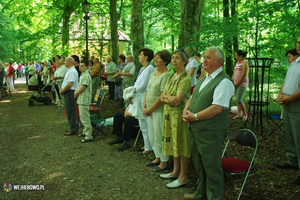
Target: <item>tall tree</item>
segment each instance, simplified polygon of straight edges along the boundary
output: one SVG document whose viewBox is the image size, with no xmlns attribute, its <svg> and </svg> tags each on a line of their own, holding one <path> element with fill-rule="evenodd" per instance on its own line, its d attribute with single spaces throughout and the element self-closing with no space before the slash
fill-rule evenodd
<svg viewBox="0 0 300 200">
<path fill-rule="evenodd" d="M 226 73 L 231 77 L 233 73 L 233 69 L 232 52 L 232 42 L 230 34 L 228 34 L 229 29 L 225 29 L 227 30 L 224 30 L 224 45 L 226 69 Z M 229 14 L 229 6 L 230 8 L 229 0 L 223 0 L 223 8 L 224 6 L 223 12 L 224 20 L 225 24 L 229 25 L 231 21 Z"/>
<path fill-rule="evenodd" d="M 179 44 L 178 42 L 179 47 L 183 47 L 189 43 L 190 42 L 199 40 L 199 36 L 198 34 L 194 35 L 201 27 L 203 10 L 204 8 L 205 0 L 180 0 L 181 23 L 180 29 Z"/>
<path fill-rule="evenodd" d="M 117 4 L 117 0 L 110 0 L 110 19 L 111 37 L 112 54 L 112 58 L 115 63 L 117 63 L 118 53 L 119 55 L 118 48 L 118 43 L 119 39 L 118 34 L 118 14 L 116 10 Z M 122 0 L 121 1 L 122 3 Z"/>
<path fill-rule="evenodd" d="M 70 21 L 71 15 L 74 10 L 73 10 L 74 8 L 69 6 L 67 3 L 64 8 L 63 14 L 62 17 L 62 22 L 63 20 L 62 27 L 62 56 L 64 57 L 68 55 L 69 53 L 69 43 L 70 35 L 69 37 L 70 29 Z"/>
<path fill-rule="evenodd" d="M 231 0 L 231 10 L 232 24 L 234 29 L 233 42 L 233 49 L 234 51 L 238 50 L 238 23 L 236 9 L 237 7 L 236 0 Z"/>
<path fill-rule="evenodd" d="M 140 49 L 144 47 L 144 35 L 143 20 L 142 13 L 143 1 L 139 0 L 132 0 L 132 5 L 131 24 L 131 36 L 132 42 L 133 54 L 135 58 L 134 62 L 137 67 L 137 69 L 140 69 L 141 65 L 138 60 L 139 52 Z"/>
</svg>

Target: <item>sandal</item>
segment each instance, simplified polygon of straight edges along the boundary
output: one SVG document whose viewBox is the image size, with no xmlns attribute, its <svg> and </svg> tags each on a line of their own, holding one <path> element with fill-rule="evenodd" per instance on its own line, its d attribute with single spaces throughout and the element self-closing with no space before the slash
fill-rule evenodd
<svg viewBox="0 0 300 200">
<path fill-rule="evenodd" d="M 165 168 L 161 168 L 157 166 L 156 166 L 151 170 L 154 172 L 161 172 L 169 168 L 168 167 L 167 165 Z"/>
<path fill-rule="evenodd" d="M 151 161 L 152 162 L 147 162 L 146 165 L 147 166 L 149 167 L 150 165 L 150 167 L 153 166 L 161 164 L 159 163 L 161 162 L 154 163 Z"/>
</svg>

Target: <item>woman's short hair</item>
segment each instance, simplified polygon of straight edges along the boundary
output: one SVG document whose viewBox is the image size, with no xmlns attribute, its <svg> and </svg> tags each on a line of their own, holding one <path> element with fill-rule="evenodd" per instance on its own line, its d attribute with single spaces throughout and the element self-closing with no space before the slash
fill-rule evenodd
<svg viewBox="0 0 300 200">
<path fill-rule="evenodd" d="M 234 52 L 236 53 L 236 54 L 243 57 L 244 59 L 247 55 L 247 52 L 245 52 L 241 50 L 238 50 Z"/>
<path fill-rule="evenodd" d="M 186 64 L 184 65 L 185 67 L 188 63 L 188 56 L 185 50 L 183 49 L 179 49 L 175 50 L 172 54 L 173 55 L 176 53 L 180 53 L 182 60 L 186 61 Z"/>
<path fill-rule="evenodd" d="M 94 64 L 93 60 L 89 60 L 89 64 L 90 62 L 93 66 Z"/>
<path fill-rule="evenodd" d="M 118 57 L 124 62 L 125 62 L 126 58 L 124 54 L 122 54 Z"/>
<path fill-rule="evenodd" d="M 299 55 L 296 49 L 290 49 L 292 50 L 288 50 L 286 53 L 286 57 L 289 53 L 292 54 L 294 56 Z"/>
<path fill-rule="evenodd" d="M 154 56 L 154 52 L 150 49 L 144 48 L 140 50 L 139 53 L 139 55 L 142 51 L 144 54 L 144 56 L 148 56 L 147 62 L 148 61 L 149 62 L 151 62 L 151 60 L 152 60 Z"/>
<path fill-rule="evenodd" d="M 171 57 L 172 57 L 171 53 L 167 50 L 161 50 L 163 51 L 158 51 L 155 55 L 156 57 L 156 55 L 160 56 L 161 59 L 165 62 L 166 62 L 166 65 L 164 66 L 168 66 L 168 65 L 171 61 Z"/>
</svg>

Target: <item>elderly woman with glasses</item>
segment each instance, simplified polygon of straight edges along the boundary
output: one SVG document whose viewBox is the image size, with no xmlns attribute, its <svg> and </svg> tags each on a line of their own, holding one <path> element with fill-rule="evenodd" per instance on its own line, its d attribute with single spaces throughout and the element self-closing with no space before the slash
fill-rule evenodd
<svg viewBox="0 0 300 200">
<path fill-rule="evenodd" d="M 163 152 L 165 155 L 169 155 L 173 156 L 174 164 L 174 168 L 172 172 L 167 174 L 161 174 L 160 177 L 164 179 L 177 179 L 166 186 L 169 188 L 177 188 L 183 185 L 187 184 L 187 171 L 189 159 L 190 155 L 191 155 L 188 131 L 188 127 L 186 123 L 182 120 L 182 113 L 186 103 L 190 96 L 191 82 L 192 80 L 190 74 L 186 70 L 186 66 L 188 62 L 188 56 L 184 50 L 176 50 L 172 55 L 172 63 L 173 67 L 176 72 L 169 77 L 166 84 L 165 88 L 161 96 L 161 101 L 165 103 L 164 109 L 163 124 Z"/>
</svg>

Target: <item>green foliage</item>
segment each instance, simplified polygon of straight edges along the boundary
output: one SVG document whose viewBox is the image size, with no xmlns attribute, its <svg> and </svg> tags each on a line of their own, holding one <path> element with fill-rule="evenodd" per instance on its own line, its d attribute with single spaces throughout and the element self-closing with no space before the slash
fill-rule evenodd
<svg viewBox="0 0 300 200">
<path fill-rule="evenodd" d="M 7 58 L 13 58 L 14 56 L 12 49 L 14 38 L 16 34 L 16 33 L 12 31 L 13 29 L 13 25 L 12 27 L 11 21 L 5 13 L 1 12 L 0 13 L 0 31 L 1 29 L 0 36 L 0 50 L 1 48 L 0 55 L 0 60 L 4 60 Z"/>
<path fill-rule="evenodd" d="M 258 51 L 258 57 L 275 57 L 275 65 L 279 67 L 285 65 L 285 51 L 295 47 L 295 41 L 300 34 L 299 9 L 298 2 L 286 0 L 272 1 L 253 1 L 239 0 L 236 6 L 237 14 L 226 19 L 222 17 L 224 8 L 221 0 L 205 1 L 205 7 L 202 19 L 202 27 L 192 36 L 199 37 L 199 41 L 188 44 L 192 46 L 196 46 L 202 54 L 206 47 L 214 45 L 223 48 L 224 40 L 237 36 L 239 43 L 239 48 L 248 51 L 248 56 L 253 57 Z M 4 60 L 20 60 L 27 61 L 33 59 L 43 59 L 50 58 L 56 54 L 69 53 L 68 49 L 61 48 L 71 40 L 75 39 L 79 42 L 75 45 L 81 49 L 85 49 L 85 25 L 81 6 L 82 0 L 66 0 L 62 1 L 56 0 L 41 0 L 37 1 L 25 0 L 0 0 L 0 47 L 4 50 L 0 52 L 0 58 Z M 143 10 L 144 32 L 145 46 L 155 51 L 163 49 L 172 50 L 172 37 L 173 35 L 176 49 L 180 31 L 180 0 L 154 0 L 143 2 Z M 104 0 L 88 0 L 91 4 L 89 27 L 89 36 L 96 41 L 98 48 L 98 52 L 101 53 L 101 47 L 104 43 L 101 37 L 108 29 L 109 34 L 109 2 Z M 117 0 L 118 27 L 130 37 L 131 21 L 131 0 Z M 70 20 L 63 24 L 63 18 L 71 13 Z M 68 29 L 67 25 L 70 25 L 70 38 L 66 33 Z M 131 52 L 131 45 L 126 48 Z M 257 42 L 255 38 L 257 33 Z M 76 34 L 76 38 L 72 37 Z"/>
</svg>

